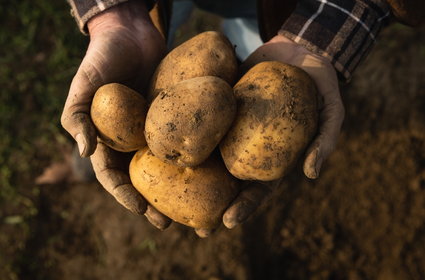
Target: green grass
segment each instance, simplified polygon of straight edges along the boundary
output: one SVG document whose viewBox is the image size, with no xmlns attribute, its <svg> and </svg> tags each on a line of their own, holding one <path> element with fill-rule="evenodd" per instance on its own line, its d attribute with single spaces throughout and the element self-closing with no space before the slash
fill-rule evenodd
<svg viewBox="0 0 425 280">
<path fill-rule="evenodd" d="M 55 147 L 70 140 L 61 127 L 59 119 L 71 79 L 77 68 L 86 48 L 88 38 L 80 34 L 65 1 L 50 1 L 46 0 L 34 1 L 25 0 L 23 1 L 2 1 L 0 12 L 0 252 L 0 273 L 2 279 L 19 279 L 20 269 L 17 260 L 22 260 L 21 254 L 25 247 L 25 243 L 32 233 L 29 225 L 32 219 L 38 212 L 38 196 L 41 190 L 32 182 L 50 160 L 60 158 Z"/>
</svg>

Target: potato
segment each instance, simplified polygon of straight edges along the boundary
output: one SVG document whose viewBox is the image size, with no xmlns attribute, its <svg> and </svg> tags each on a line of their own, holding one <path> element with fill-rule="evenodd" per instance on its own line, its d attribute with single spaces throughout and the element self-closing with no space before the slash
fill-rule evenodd
<svg viewBox="0 0 425 280">
<path fill-rule="evenodd" d="M 263 62 L 256 65 L 248 71 L 234 87 L 234 92 L 238 106 L 238 112 L 235 120 L 230 130 L 220 145 L 221 153 L 227 168 L 235 177 L 246 180 L 252 180 L 271 181 L 285 176 L 303 152 L 315 134 L 317 129 L 318 116 L 316 87 L 313 81 L 306 72 L 296 67 L 278 62 Z"/>
<path fill-rule="evenodd" d="M 219 78 L 211 76 L 193 78 L 180 82 L 163 90 L 153 102 L 148 110 L 145 127 L 145 134 L 147 143 L 154 155 L 166 162 L 182 166 L 195 166 L 203 162 L 212 152 L 226 133 L 235 117 L 236 111 L 236 102 L 233 94 L 233 90 L 226 82 Z"/>
<path fill-rule="evenodd" d="M 116 83 L 112 83 L 100 87 L 95 94 L 92 102 L 90 114 L 93 122 L 98 132 L 99 138 L 107 145 L 117 151 L 126 152 L 135 151 L 146 146 L 146 141 L 144 135 L 144 127 L 147 110 L 147 102 L 139 93 L 123 85 Z"/>
<path fill-rule="evenodd" d="M 187 167 L 185 168 L 165 163 L 159 159 L 155 157 L 147 146 L 137 152 L 131 161 L 129 170 L 131 181 L 135 187 L 145 198 L 149 203 L 159 211 L 170 218 L 175 221 L 194 228 L 211 229 L 217 227 L 221 220 L 225 210 L 236 196 L 239 192 L 237 179 L 231 176 L 218 156 L 210 158 L 202 164 L 194 168 Z"/>
<path fill-rule="evenodd" d="M 163 89 L 184 80 L 190 79 L 195 77 L 208 76 L 216 76 L 221 78 L 232 86 L 234 85 L 237 74 L 237 61 L 234 48 L 229 41 L 223 34 L 213 31 L 209 31 L 200 34 L 185 42 L 173 50 L 161 61 L 152 77 L 147 99 L 151 102 Z"/>
</svg>

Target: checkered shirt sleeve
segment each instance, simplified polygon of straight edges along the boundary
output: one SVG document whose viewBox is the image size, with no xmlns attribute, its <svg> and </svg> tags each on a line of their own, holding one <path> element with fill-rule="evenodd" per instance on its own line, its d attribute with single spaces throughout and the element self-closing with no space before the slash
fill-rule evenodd
<svg viewBox="0 0 425 280">
<path fill-rule="evenodd" d="M 88 20 L 94 16 L 109 8 L 114 6 L 129 1 L 127 0 L 67 0 L 71 7 L 71 14 L 75 19 L 80 29 L 84 34 L 88 35 L 87 24 Z M 152 7 L 154 0 L 143 0 L 147 3 L 148 7 Z"/>
<path fill-rule="evenodd" d="M 294 12 L 283 25 L 279 33 L 304 46 L 309 50 L 319 55 L 329 58 L 337 71 L 341 79 L 346 81 L 350 80 L 353 72 L 359 63 L 368 53 L 374 43 L 379 32 L 382 26 L 387 24 L 390 13 L 390 7 L 382 0 L 300 0 Z"/>
</svg>

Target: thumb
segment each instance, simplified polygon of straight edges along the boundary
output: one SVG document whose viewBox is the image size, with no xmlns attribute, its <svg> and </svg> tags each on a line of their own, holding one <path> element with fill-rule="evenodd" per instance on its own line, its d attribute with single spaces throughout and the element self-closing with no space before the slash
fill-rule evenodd
<svg viewBox="0 0 425 280">
<path fill-rule="evenodd" d="M 323 163 L 326 160 L 336 147 L 342 124 L 344 117 L 344 108 L 340 99 L 336 98 L 327 102 L 320 115 L 320 125 L 318 134 L 310 146 L 307 150 L 303 168 L 306 176 L 311 179 L 315 179 L 319 177 L 320 170 Z"/>
<path fill-rule="evenodd" d="M 87 157 L 94 153 L 97 143 L 97 135 L 96 130 L 90 116 L 90 108 L 92 100 L 96 90 L 101 86 L 101 80 L 100 76 L 94 67 L 89 64 L 87 64 L 83 62 L 77 72 L 71 84 L 70 90 L 67 98 L 61 118 L 61 123 L 65 130 L 68 131 L 78 144 L 79 152 L 82 157 Z"/>
<path fill-rule="evenodd" d="M 299 65 L 304 69 L 314 80 L 323 103 L 319 116 L 319 129 L 318 134 L 307 150 L 303 168 L 306 176 L 311 179 L 318 178 L 322 164 L 329 156 L 335 148 L 338 140 L 345 113 L 338 84 L 338 81 L 335 70 L 328 60 L 319 57 L 315 55 L 306 55 Z"/>
</svg>

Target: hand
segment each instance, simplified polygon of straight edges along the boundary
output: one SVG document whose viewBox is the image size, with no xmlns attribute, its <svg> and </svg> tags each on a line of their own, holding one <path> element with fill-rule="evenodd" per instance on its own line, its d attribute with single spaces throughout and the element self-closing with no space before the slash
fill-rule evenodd
<svg viewBox="0 0 425 280">
<path fill-rule="evenodd" d="M 312 78 L 315 82 L 322 102 L 319 119 L 319 130 L 317 135 L 308 148 L 306 152 L 303 167 L 304 173 L 309 179 L 314 179 L 318 178 L 322 164 L 335 148 L 344 117 L 344 109 L 339 90 L 336 72 L 328 59 L 312 53 L 300 45 L 281 35 L 277 35 L 252 53 L 241 66 L 241 72 L 244 73 L 253 66 L 263 61 L 278 61 L 299 67 L 306 71 Z M 223 216 L 223 223 L 228 228 L 232 228 L 246 220 L 262 203 L 266 198 L 272 196 L 278 188 L 281 180 L 271 182 L 249 182 L 243 190 L 225 212 Z M 198 230 L 197 234 L 203 237 L 207 236 L 211 231 L 203 230 Z"/>
<path fill-rule="evenodd" d="M 98 142 L 96 130 L 90 118 L 90 106 L 94 95 L 97 89 L 107 83 L 116 82 L 124 84 L 140 92 L 146 88 L 150 77 L 159 62 L 165 54 L 166 50 L 165 41 L 150 20 L 149 14 L 142 1 L 130 1 L 106 10 L 93 18 L 88 23 L 90 38 L 89 46 L 85 56 L 72 82 L 62 115 L 61 121 L 63 126 L 77 142 L 81 157 L 91 156 L 93 167 L 97 178 L 104 188 L 116 198 L 118 202 L 134 213 L 141 214 L 145 213 L 149 220 L 160 229 L 168 226 L 170 220 L 149 206 L 145 200 L 135 189 L 132 185 L 128 173 L 128 155 L 114 151 L 102 143 Z"/>
<path fill-rule="evenodd" d="M 319 130 L 318 134 L 312 142 L 307 150 L 303 168 L 306 176 L 311 179 L 315 179 L 319 177 L 320 170 L 323 162 L 331 153 L 335 149 L 345 113 L 339 90 L 337 76 L 334 68 L 328 59 L 315 54 L 309 51 L 302 46 L 290 40 L 282 35 L 277 35 L 258 49 L 241 65 L 242 71 L 247 70 L 260 62 L 274 60 L 293 65 L 301 68 L 309 74 L 316 84 L 321 101 L 319 121 Z"/>
</svg>

